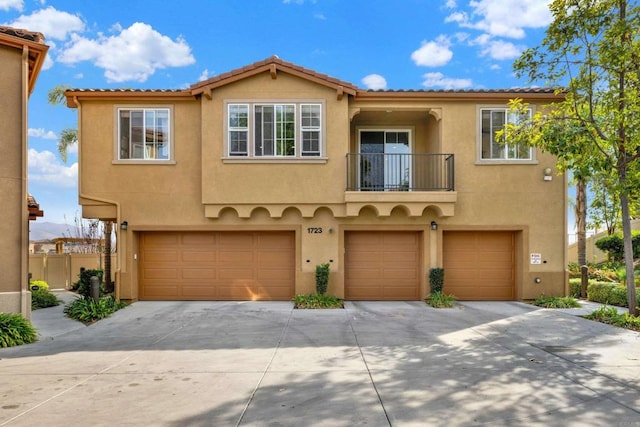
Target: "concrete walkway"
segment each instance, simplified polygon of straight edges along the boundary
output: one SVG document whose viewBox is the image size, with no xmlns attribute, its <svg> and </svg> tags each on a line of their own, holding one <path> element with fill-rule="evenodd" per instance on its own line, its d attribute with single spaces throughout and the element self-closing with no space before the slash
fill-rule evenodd
<svg viewBox="0 0 640 427">
<path fill-rule="evenodd" d="M 571 312 L 540 309 L 518 302 L 467 302 L 454 309 L 433 309 L 421 302 L 349 302 L 344 310 L 294 310 L 289 302 L 138 302 L 91 326 L 67 323 L 68 330 L 44 327 L 40 343 L 0 350 L 0 426 L 142 426 L 474 426 L 640 426 L 640 334 L 582 319 Z M 33 322 L 41 325 L 37 311 Z"/>
</svg>

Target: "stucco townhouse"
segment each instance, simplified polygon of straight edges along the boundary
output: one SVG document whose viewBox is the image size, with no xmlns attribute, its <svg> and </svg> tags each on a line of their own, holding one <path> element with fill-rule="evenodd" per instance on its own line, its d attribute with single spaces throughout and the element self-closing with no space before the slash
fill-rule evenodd
<svg viewBox="0 0 640 427">
<path fill-rule="evenodd" d="M 288 300 L 295 294 L 315 292 L 315 265 L 330 263 L 329 293 L 351 300 L 420 300 L 429 294 L 428 271 L 435 266 L 445 268 L 445 291 L 463 300 L 517 300 L 565 293 L 566 203 L 565 179 L 556 175 L 555 158 L 536 149 L 498 141 L 495 134 L 507 122 L 519 119 L 508 111 L 508 100 L 518 97 L 531 104 L 532 112 L 559 98 L 552 89 L 463 90 L 393 90 L 371 91 L 286 61 L 274 56 L 178 90 L 71 89 L 66 91 L 67 105 L 78 110 L 79 146 L 79 200 L 84 216 L 118 223 L 116 280 L 118 297 L 128 300 Z"/>
</svg>

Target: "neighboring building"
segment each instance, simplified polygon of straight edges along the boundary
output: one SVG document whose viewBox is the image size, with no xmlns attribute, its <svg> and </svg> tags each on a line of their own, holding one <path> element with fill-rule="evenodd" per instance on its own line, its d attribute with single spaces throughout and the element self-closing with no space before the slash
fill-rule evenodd
<svg viewBox="0 0 640 427">
<path fill-rule="evenodd" d="M 119 226 L 116 279 L 118 296 L 125 299 L 218 300 L 289 300 L 294 294 L 315 292 L 315 266 L 331 263 L 329 293 L 351 300 L 419 300 L 429 294 L 428 272 L 431 267 L 445 267 L 445 291 L 462 299 L 513 300 L 565 294 L 566 211 L 565 180 L 554 175 L 555 158 L 531 148 L 497 144 L 493 134 L 511 117 L 506 106 L 510 99 L 520 97 L 537 109 L 559 98 L 551 89 L 440 91 L 370 91 L 273 57 L 179 90 L 67 90 L 67 105 L 79 109 L 79 199 L 84 217 L 115 221 Z"/>
<path fill-rule="evenodd" d="M 28 224 L 30 216 L 37 217 L 40 210 L 34 206 L 28 206 L 27 179 L 27 109 L 28 99 L 33 90 L 48 49 L 42 34 L 0 25 L 0 106 L 1 117 L 0 122 L 0 184 L 0 200 L 2 200 L 2 215 L 0 219 L 0 295 L 0 312 L 16 312 L 30 318 L 31 302 L 30 293 L 28 289 L 28 253 L 29 247 Z"/>
</svg>

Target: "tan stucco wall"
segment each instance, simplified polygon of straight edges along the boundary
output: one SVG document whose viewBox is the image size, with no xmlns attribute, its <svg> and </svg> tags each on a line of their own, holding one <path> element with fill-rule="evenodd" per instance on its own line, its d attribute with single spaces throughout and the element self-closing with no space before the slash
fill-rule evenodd
<svg viewBox="0 0 640 427">
<path fill-rule="evenodd" d="M 23 110 L 26 100 L 25 80 L 21 50 L 0 45 L 0 110 L 2 114 L 0 125 L 0 198 L 3 202 L 0 217 L 0 287 L 0 311 L 22 313 L 29 317 L 30 307 L 25 277 L 26 271 L 26 254 L 28 250 L 28 242 L 23 241 L 27 225 L 26 206 L 26 150 L 23 144 L 23 137 L 26 127 L 23 118 Z"/>
<path fill-rule="evenodd" d="M 414 230 L 422 233 L 422 295 L 426 297 L 428 285 L 426 278 L 429 267 L 442 265 L 442 232 L 446 230 L 513 230 L 516 234 L 516 288 L 519 299 L 565 293 L 565 178 L 555 176 L 551 182 L 543 180 L 543 169 L 555 165 L 553 157 L 538 153 L 536 163 L 514 165 L 481 165 L 476 163 L 477 101 L 401 101 L 370 103 L 358 103 L 345 96 L 339 101 L 335 90 L 279 72 L 275 80 L 266 72 L 213 90 L 211 100 L 204 96 L 188 101 L 166 103 L 173 108 L 175 165 L 113 164 L 115 105 L 125 105 L 121 100 L 81 101 L 80 129 L 81 191 L 83 196 L 117 202 L 120 207 L 94 206 L 97 202 L 82 198 L 84 216 L 106 217 L 128 222 L 128 231 L 119 231 L 119 291 L 122 298 L 137 299 L 137 233 L 149 230 L 255 230 L 284 229 L 296 232 L 296 294 L 314 291 L 314 269 L 318 263 L 331 262 L 330 293 L 344 296 L 344 233 L 350 230 Z M 432 208 L 421 198 L 440 197 L 444 194 L 398 194 L 398 197 L 416 197 L 425 209 L 411 216 L 401 202 L 391 202 L 394 207 L 390 214 L 378 214 L 389 206 L 374 201 L 375 193 L 357 216 L 349 216 L 345 210 L 346 154 L 355 151 L 357 127 L 375 125 L 410 126 L 415 132 L 416 151 L 455 153 L 456 194 L 452 216 L 443 216 L 437 206 Z M 326 159 L 313 163 L 266 163 L 230 161 L 224 158 L 224 101 L 295 100 L 324 102 Z M 540 253 L 544 263 L 532 266 L 530 253 Z M 307 234 L 308 227 L 322 227 L 323 234 Z M 430 231 L 430 224 L 434 219 L 439 225 L 438 231 Z M 354 109 L 360 110 L 351 123 L 349 116 Z M 534 284 L 535 277 L 541 277 L 542 283 Z"/>
</svg>

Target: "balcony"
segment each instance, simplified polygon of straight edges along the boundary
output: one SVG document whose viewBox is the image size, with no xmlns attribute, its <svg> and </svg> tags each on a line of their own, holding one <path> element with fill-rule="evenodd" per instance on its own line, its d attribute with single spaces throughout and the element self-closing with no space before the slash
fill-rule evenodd
<svg viewBox="0 0 640 427">
<path fill-rule="evenodd" d="M 379 216 L 388 216 L 395 207 L 401 206 L 412 216 L 421 216 L 425 208 L 430 207 L 435 209 L 439 216 L 452 216 L 457 196 L 455 191 L 454 154 L 421 154 L 357 153 L 348 153 L 346 157 L 347 163 L 347 186 L 345 196 L 348 216 L 357 216 L 363 207 L 367 206 L 375 208 Z"/>
</svg>

